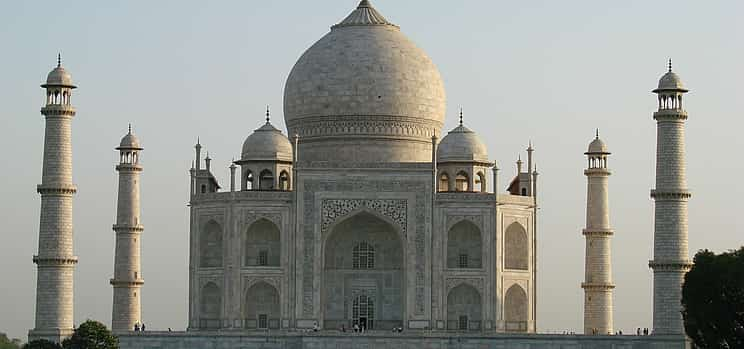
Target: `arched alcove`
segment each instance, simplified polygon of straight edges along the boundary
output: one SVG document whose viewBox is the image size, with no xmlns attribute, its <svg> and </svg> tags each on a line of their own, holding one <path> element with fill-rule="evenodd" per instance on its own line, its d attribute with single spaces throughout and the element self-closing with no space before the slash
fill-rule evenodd
<svg viewBox="0 0 744 349">
<path fill-rule="evenodd" d="M 253 285 L 246 291 L 245 296 L 244 310 L 243 314 L 246 328 L 257 328 L 261 329 L 274 328 L 278 328 L 280 323 L 281 314 L 280 313 L 280 302 L 279 293 L 275 287 L 265 282 L 261 281 Z"/>
<path fill-rule="evenodd" d="M 507 269 L 528 270 L 529 250 L 527 233 L 521 224 L 515 222 L 507 228 L 505 235 L 504 267 Z"/>
<path fill-rule="evenodd" d="M 469 178 L 468 174 L 464 171 L 461 171 L 457 173 L 455 181 L 455 190 L 459 192 L 463 192 L 468 191 L 470 190 L 469 185 Z"/>
<path fill-rule="evenodd" d="M 206 329 L 216 329 L 221 327 L 222 294 L 219 286 L 212 282 L 209 282 L 202 287 L 200 298 L 200 327 Z"/>
<path fill-rule="evenodd" d="M 479 330 L 481 327 L 482 313 L 482 301 L 481 296 L 477 289 L 468 284 L 460 284 L 450 290 L 447 296 L 447 330 Z"/>
<path fill-rule="evenodd" d="M 281 265 L 281 234 L 279 229 L 272 221 L 262 218 L 250 225 L 243 237 L 243 266 L 257 266 L 266 267 L 270 266 L 277 267 Z"/>
<path fill-rule="evenodd" d="M 367 329 L 389 329 L 402 325 L 405 302 L 404 267 L 403 245 L 396 228 L 385 220 L 371 213 L 359 212 L 332 227 L 324 246 L 324 257 L 322 281 L 322 293 L 324 308 L 324 327 L 328 328 L 351 327 L 355 321 L 365 324 Z M 361 302 L 367 307 L 372 304 L 373 309 L 368 309 L 361 313 L 353 313 L 355 302 Z M 361 299 L 361 294 L 367 298 Z"/>
<path fill-rule="evenodd" d="M 274 188 L 274 178 L 273 174 L 270 170 L 266 169 L 261 172 L 259 178 L 259 189 L 262 190 L 273 190 Z"/>
<path fill-rule="evenodd" d="M 221 226 L 215 220 L 211 220 L 203 226 L 199 234 L 199 266 L 205 268 L 223 267 L 223 248 L 222 243 L 223 239 Z"/>
<path fill-rule="evenodd" d="M 473 223 L 467 220 L 463 220 L 452 226 L 449 231 L 447 237 L 447 268 L 482 268 L 482 250 L 483 244 L 480 229 Z"/>
<path fill-rule="evenodd" d="M 529 311 L 529 307 L 527 295 L 523 288 L 517 284 L 513 284 L 507 291 L 504 298 L 504 318 L 507 331 L 515 331 L 522 332 L 527 331 L 527 324 Z"/>
<path fill-rule="evenodd" d="M 451 191 L 451 189 L 449 185 L 449 180 L 450 180 L 449 176 L 446 172 L 442 172 L 439 177 L 438 187 L 438 191 L 440 192 L 444 192 Z"/>
</svg>

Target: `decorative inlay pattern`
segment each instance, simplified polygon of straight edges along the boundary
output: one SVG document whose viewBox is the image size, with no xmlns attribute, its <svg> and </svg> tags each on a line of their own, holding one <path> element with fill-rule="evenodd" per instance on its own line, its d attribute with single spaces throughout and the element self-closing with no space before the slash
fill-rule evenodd
<svg viewBox="0 0 744 349">
<path fill-rule="evenodd" d="M 351 212 L 364 208 L 374 211 L 392 220 L 401 230 L 403 236 L 406 237 L 407 221 L 407 201 L 399 199 L 368 200 L 366 199 L 329 199 L 322 201 L 322 219 L 321 232 L 326 233 L 328 228 L 340 218 L 347 216 Z"/>
<path fill-rule="evenodd" d="M 478 290 L 483 298 L 483 292 L 484 284 L 482 278 L 448 278 L 446 281 L 446 295 L 454 288 L 462 284 L 466 284 L 471 286 Z"/>
</svg>

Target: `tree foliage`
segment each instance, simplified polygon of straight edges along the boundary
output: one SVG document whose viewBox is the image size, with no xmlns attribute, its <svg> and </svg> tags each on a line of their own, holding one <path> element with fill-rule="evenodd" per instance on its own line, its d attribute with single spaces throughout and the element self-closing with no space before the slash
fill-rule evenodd
<svg viewBox="0 0 744 349">
<path fill-rule="evenodd" d="M 20 347 L 20 340 L 16 339 L 9 339 L 5 333 L 0 333 L 0 349 L 19 349 Z"/>
<path fill-rule="evenodd" d="M 58 343 L 43 339 L 38 339 L 25 344 L 22 348 L 25 349 L 62 349 L 62 346 Z"/>
<path fill-rule="evenodd" d="M 102 323 L 91 320 L 87 320 L 76 329 L 71 337 L 63 341 L 62 346 L 65 349 L 118 349 L 119 346 L 117 337 L 112 334 Z"/>
<path fill-rule="evenodd" d="M 695 345 L 701 348 L 744 348 L 744 246 L 738 250 L 724 253 L 718 255 L 707 250 L 701 251 L 695 255 L 693 268 L 686 274 L 682 291 L 682 299 L 684 323 L 687 335 L 691 338 Z"/>
</svg>

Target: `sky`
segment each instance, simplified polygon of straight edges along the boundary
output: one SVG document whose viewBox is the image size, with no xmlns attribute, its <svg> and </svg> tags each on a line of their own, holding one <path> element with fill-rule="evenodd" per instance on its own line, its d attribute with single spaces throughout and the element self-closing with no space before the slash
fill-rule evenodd
<svg viewBox="0 0 744 349">
<path fill-rule="evenodd" d="M 583 281 L 586 184 L 584 153 L 597 128 L 612 152 L 610 187 L 611 222 L 615 230 L 612 246 L 615 289 L 615 327 L 626 333 L 651 325 L 652 275 L 647 265 L 652 256 L 653 203 L 648 194 L 654 183 L 656 97 L 652 93 L 669 59 L 691 92 L 686 96 L 688 183 L 693 195 L 689 205 L 690 254 L 703 248 L 719 252 L 744 245 L 742 222 L 744 184 L 740 180 L 744 99 L 743 2 L 679 0 L 571 1 L 468 1 L 374 0 L 373 5 L 433 58 L 444 79 L 448 101 L 445 131 L 456 126 L 459 107 L 464 108 L 465 124 L 479 134 L 502 169 L 500 183 L 505 183 L 515 174 L 517 157 L 532 140 L 539 172 L 538 291 L 537 325 L 540 332 L 582 331 Z M 0 12 L 1 94 L 0 145 L 5 150 L 0 183 L 5 183 L 0 202 L 0 331 L 24 340 L 34 324 L 36 269 L 31 257 L 37 252 L 40 199 L 34 188 L 41 182 L 44 118 L 38 113 L 45 97 L 40 85 L 55 65 L 58 51 L 78 86 L 72 101 L 79 111 L 73 122 L 74 180 L 79 189 L 74 201 L 75 252 L 80 260 L 75 272 L 75 322 L 93 318 L 110 325 L 112 292 L 108 281 L 113 274 L 114 224 L 117 186 L 115 149 L 129 122 L 144 145 L 142 185 L 143 259 L 143 319 L 150 329 L 184 329 L 187 324 L 188 234 L 188 173 L 197 136 L 213 159 L 212 166 L 221 183 L 228 184 L 230 159 L 239 155 L 243 139 L 262 124 L 266 105 L 273 106 L 273 124 L 284 129 L 281 113 L 284 82 L 299 56 L 356 6 L 356 0 L 294 1 L 16 1 L 4 3 Z"/>
</svg>

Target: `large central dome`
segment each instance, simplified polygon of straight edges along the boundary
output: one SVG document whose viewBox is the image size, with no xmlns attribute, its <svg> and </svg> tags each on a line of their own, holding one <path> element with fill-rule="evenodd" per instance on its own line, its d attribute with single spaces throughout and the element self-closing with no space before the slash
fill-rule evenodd
<svg viewBox="0 0 744 349">
<path fill-rule="evenodd" d="M 431 162 L 431 136 L 440 134 L 445 114 L 445 90 L 437 68 L 425 53 L 400 32 L 399 27 L 388 22 L 367 0 L 363 0 L 351 14 L 305 52 L 290 73 L 284 90 L 284 113 L 289 135 L 300 135 L 299 161 L 316 161 L 361 163 L 380 162 Z"/>
</svg>

